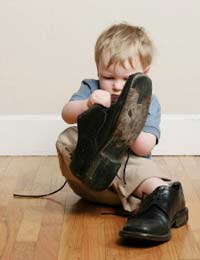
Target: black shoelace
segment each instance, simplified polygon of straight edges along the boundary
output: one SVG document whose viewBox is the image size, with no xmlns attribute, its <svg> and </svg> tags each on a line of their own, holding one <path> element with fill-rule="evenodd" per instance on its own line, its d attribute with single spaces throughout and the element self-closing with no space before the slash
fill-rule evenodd
<svg viewBox="0 0 200 260">
<path fill-rule="evenodd" d="M 126 167 L 131 153 L 131 149 L 129 148 L 128 148 L 126 161 L 125 162 L 123 172 L 123 181 L 126 186 L 126 180 L 125 176 L 126 172 Z"/>
<path fill-rule="evenodd" d="M 13 194 L 14 197 L 18 197 L 29 198 L 39 198 L 48 196 L 56 193 L 62 189 L 64 189 L 62 188 L 66 185 L 67 181 L 66 179 L 64 183 L 59 189 L 58 189 L 52 192 L 47 194 L 35 195 L 27 195 L 17 194 Z"/>
<path fill-rule="evenodd" d="M 15 194 L 14 192 L 13 196 L 15 197 L 32 198 L 39 198 L 48 196 L 54 194 L 63 189 L 67 182 L 67 180 L 65 180 L 64 184 L 58 189 L 50 193 L 46 194 L 35 195 L 31 195 Z M 125 177 L 126 171 L 126 167 L 130 156 L 131 150 L 129 147 L 127 153 L 127 158 L 124 165 L 123 174 L 123 181 L 126 186 L 126 181 Z"/>
</svg>

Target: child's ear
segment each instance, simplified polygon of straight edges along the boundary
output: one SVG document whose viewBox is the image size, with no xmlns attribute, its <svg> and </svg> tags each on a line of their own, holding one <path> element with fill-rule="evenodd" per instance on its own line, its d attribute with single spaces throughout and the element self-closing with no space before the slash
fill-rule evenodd
<svg viewBox="0 0 200 260">
<path fill-rule="evenodd" d="M 148 73 L 150 69 L 150 65 L 148 66 L 144 69 L 143 73 L 146 74 Z"/>
</svg>

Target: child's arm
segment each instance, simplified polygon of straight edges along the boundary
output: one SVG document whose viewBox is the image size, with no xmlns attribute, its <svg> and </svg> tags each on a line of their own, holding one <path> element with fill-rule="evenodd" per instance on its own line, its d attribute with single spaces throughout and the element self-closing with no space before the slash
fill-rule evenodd
<svg viewBox="0 0 200 260">
<path fill-rule="evenodd" d="M 73 124 L 77 122 L 77 117 L 82 113 L 91 107 L 95 104 L 100 104 L 106 107 L 109 107 L 111 103 L 111 98 L 110 94 L 106 91 L 102 90 L 95 90 L 90 96 L 88 99 L 83 100 L 79 100 L 69 101 L 63 108 L 62 113 L 62 117 L 65 122 L 69 124 Z"/>
<path fill-rule="evenodd" d="M 89 108 L 87 102 L 88 104 L 88 98 L 87 100 L 83 100 L 71 101 L 66 104 L 65 105 L 62 110 L 62 117 L 65 122 L 69 124 L 73 124 L 77 122 L 77 118 L 78 116 Z"/>
<path fill-rule="evenodd" d="M 140 156 L 144 156 L 144 157 L 148 156 L 151 152 L 156 143 L 156 139 L 155 135 L 148 133 L 142 131 L 136 139 L 134 143 L 130 145 L 131 150 L 137 155 Z"/>
<path fill-rule="evenodd" d="M 130 145 L 131 150 L 137 155 L 140 156 L 146 157 L 150 155 L 154 147 L 158 142 L 160 138 L 160 127 L 161 111 L 160 104 L 156 96 L 154 95 L 153 94 L 151 101 L 151 103 L 149 109 L 147 118 L 143 129 L 136 139 L 135 142 Z"/>
</svg>

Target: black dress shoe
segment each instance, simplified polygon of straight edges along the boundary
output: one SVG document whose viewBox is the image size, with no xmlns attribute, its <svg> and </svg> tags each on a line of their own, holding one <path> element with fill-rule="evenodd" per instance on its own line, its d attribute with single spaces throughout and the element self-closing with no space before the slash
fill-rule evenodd
<svg viewBox="0 0 200 260">
<path fill-rule="evenodd" d="M 168 241 L 171 237 L 171 227 L 179 227 L 187 223 L 188 219 L 188 210 L 186 206 L 181 184 L 180 182 L 175 182 L 168 186 L 161 186 L 157 188 L 154 192 L 149 195 L 142 201 L 139 211 L 134 215 L 128 218 L 128 220 L 123 229 L 119 234 L 122 237 L 127 239 L 157 241 L 158 242 Z"/>
<path fill-rule="evenodd" d="M 72 156 L 72 159 L 70 167 L 73 174 L 95 190 L 104 190 L 111 184 L 121 165 L 122 158 L 127 152 L 130 141 L 134 141 L 143 128 L 146 120 L 151 99 L 152 87 L 151 80 L 145 75 L 140 72 L 129 77 L 117 101 L 108 108 L 95 104 L 92 108 L 81 114 L 78 118 L 78 140 L 76 148 Z"/>
</svg>

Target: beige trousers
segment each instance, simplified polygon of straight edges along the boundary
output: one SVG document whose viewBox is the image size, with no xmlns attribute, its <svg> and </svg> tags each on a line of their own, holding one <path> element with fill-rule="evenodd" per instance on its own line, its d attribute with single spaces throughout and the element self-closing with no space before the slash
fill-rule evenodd
<svg viewBox="0 0 200 260">
<path fill-rule="evenodd" d="M 145 180 L 151 177 L 158 177 L 164 180 L 170 180 L 169 176 L 166 176 L 158 167 L 153 160 L 140 157 L 131 154 L 128 161 L 125 174 L 126 184 L 124 183 L 123 178 L 123 174 L 124 164 L 127 158 L 125 157 L 116 177 L 109 188 L 105 190 L 101 191 L 96 191 L 92 189 L 85 184 L 71 173 L 69 166 L 71 161 L 71 156 L 76 146 L 78 136 L 77 135 L 77 127 L 73 126 L 64 130 L 59 136 L 56 145 L 60 167 L 63 176 L 65 176 L 67 180 L 69 185 L 75 193 L 81 197 L 90 201 L 110 205 L 118 205 L 122 204 L 124 209 L 128 211 L 133 211 L 139 206 L 140 200 L 133 196 L 134 190 Z"/>
</svg>

